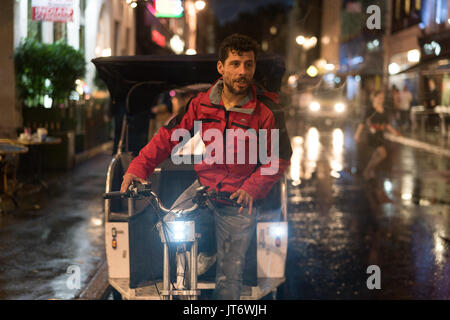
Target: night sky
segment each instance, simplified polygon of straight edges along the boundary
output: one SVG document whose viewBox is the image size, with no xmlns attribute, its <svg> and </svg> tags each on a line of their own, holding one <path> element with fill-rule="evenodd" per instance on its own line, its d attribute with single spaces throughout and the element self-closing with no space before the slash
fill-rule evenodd
<svg viewBox="0 0 450 320">
<path fill-rule="evenodd" d="M 238 17 L 241 12 L 252 11 L 259 7 L 274 3 L 280 3 L 288 6 L 292 6 L 294 0 L 252 0 L 248 1 L 238 0 L 210 0 L 206 3 L 208 3 L 214 11 L 218 19 L 221 24 L 233 20 Z"/>
</svg>

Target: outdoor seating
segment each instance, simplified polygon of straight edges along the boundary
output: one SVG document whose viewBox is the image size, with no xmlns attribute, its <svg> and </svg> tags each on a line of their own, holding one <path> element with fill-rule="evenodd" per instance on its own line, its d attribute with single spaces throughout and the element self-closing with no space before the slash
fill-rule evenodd
<svg viewBox="0 0 450 320">
<path fill-rule="evenodd" d="M 17 183 L 17 179 L 18 155 L 24 153 L 28 152 L 28 148 L 17 144 L 11 139 L 0 139 L 0 175 L 2 180 L 0 186 L 0 202 L 3 206 L 3 202 L 2 198 L 6 197 L 10 199 L 14 203 L 15 207 L 18 207 L 18 202 L 14 195 L 16 191 Z M 2 212 L 4 208 L 0 206 L 0 212 Z"/>
<path fill-rule="evenodd" d="M 443 137 L 448 136 L 450 131 L 450 106 L 437 106 L 432 110 L 427 110 L 421 105 L 411 107 L 410 116 L 411 116 L 412 130 L 414 131 L 418 129 L 418 122 L 420 122 L 420 130 L 423 134 L 426 130 L 426 122 L 430 117 L 434 117 L 439 118 L 439 122 L 440 132 Z"/>
</svg>

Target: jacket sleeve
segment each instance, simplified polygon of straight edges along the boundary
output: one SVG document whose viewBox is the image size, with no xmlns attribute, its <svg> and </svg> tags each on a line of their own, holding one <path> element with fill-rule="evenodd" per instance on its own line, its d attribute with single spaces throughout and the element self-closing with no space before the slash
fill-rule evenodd
<svg viewBox="0 0 450 320">
<path fill-rule="evenodd" d="M 180 129 L 191 131 L 194 126 L 194 121 L 197 119 L 195 110 L 196 110 L 195 103 L 196 99 L 189 102 L 183 110 L 166 125 L 160 128 L 157 133 L 145 147 L 141 149 L 138 156 L 132 160 L 128 168 L 127 173 L 131 173 L 143 179 L 147 179 L 158 165 L 170 156 L 173 149 L 178 143 L 178 141 L 172 141 L 171 137 L 175 130 Z"/>
<path fill-rule="evenodd" d="M 290 159 L 292 154 L 292 150 L 289 137 L 286 129 L 283 109 L 277 109 L 279 110 L 274 110 L 264 122 L 261 129 L 267 129 L 267 149 L 271 152 L 262 151 L 263 153 L 269 153 L 270 162 L 262 163 L 242 185 L 241 189 L 245 190 L 248 194 L 252 196 L 254 200 L 263 199 L 271 190 L 275 183 L 279 181 L 290 164 Z M 278 129 L 278 141 L 272 139 L 271 129 Z M 261 148 L 260 144 L 257 149 Z"/>
</svg>

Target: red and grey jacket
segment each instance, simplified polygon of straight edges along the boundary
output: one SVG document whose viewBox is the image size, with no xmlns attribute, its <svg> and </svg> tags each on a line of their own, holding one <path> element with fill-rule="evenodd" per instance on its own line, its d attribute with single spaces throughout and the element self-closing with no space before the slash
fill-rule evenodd
<svg viewBox="0 0 450 320">
<path fill-rule="evenodd" d="M 226 110 L 221 99 L 221 94 L 223 87 L 223 82 L 220 78 L 207 92 L 200 93 L 190 101 L 184 110 L 158 131 L 158 132 L 131 163 L 127 171 L 143 179 L 147 178 L 160 163 L 170 156 L 172 151 L 179 141 L 172 141 L 171 137 L 175 130 L 184 129 L 193 133 L 195 120 L 201 122 L 201 136 L 209 156 L 204 157 L 201 162 L 194 164 L 194 168 L 199 178 L 201 184 L 222 192 L 234 192 L 239 189 L 243 189 L 256 200 L 264 198 L 275 184 L 282 176 L 289 165 L 292 152 L 289 138 L 286 129 L 283 111 L 277 103 L 277 94 L 265 92 L 258 92 L 253 84 L 249 93 L 240 105 Z M 205 136 L 206 132 L 222 133 L 222 150 L 211 147 L 216 138 L 210 138 L 211 134 Z M 278 141 L 272 141 L 271 129 L 278 129 Z M 226 135 L 230 128 L 242 134 L 235 137 Z M 238 156 L 245 152 L 245 162 L 238 161 Z M 264 162 L 260 157 L 260 148 L 266 148 L 263 152 Z M 222 160 L 211 163 L 211 159 L 216 160 L 220 157 Z M 257 140 L 257 150 L 252 144 Z M 259 139 L 261 132 L 264 140 Z M 245 143 L 238 140 L 245 139 Z M 234 155 L 234 159 L 229 158 Z"/>
</svg>

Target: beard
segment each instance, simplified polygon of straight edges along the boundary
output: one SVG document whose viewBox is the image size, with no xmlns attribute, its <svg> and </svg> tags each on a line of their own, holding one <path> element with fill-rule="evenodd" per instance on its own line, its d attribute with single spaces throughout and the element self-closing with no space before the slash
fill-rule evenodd
<svg viewBox="0 0 450 320">
<path fill-rule="evenodd" d="M 237 80 L 232 80 L 228 82 L 224 80 L 224 83 L 227 88 L 229 91 L 231 93 L 235 95 L 243 95 L 247 93 L 249 91 L 250 87 L 250 81 L 244 78 L 241 78 Z M 238 82 L 242 80 L 245 80 L 246 86 L 247 87 L 241 88 L 237 88 L 237 89 L 233 86 L 235 82 Z"/>
</svg>

